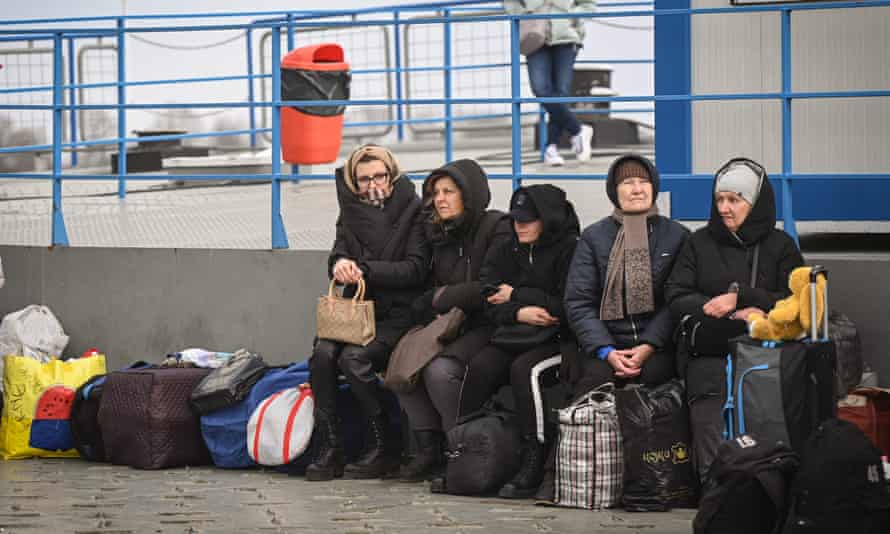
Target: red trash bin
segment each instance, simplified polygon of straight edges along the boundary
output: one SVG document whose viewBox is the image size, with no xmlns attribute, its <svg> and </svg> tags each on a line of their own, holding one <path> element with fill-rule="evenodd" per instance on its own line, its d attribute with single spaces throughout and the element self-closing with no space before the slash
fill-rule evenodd
<svg viewBox="0 0 890 534">
<path fill-rule="evenodd" d="M 326 43 L 302 47 L 287 54 L 281 61 L 281 98 L 286 101 L 309 100 L 347 100 L 349 96 L 350 80 L 349 65 L 344 62 L 344 51 L 338 44 Z M 282 107 L 281 112 L 281 143 L 284 161 L 295 164 L 317 164 L 334 162 L 339 154 L 342 138 L 344 105 Z"/>
</svg>

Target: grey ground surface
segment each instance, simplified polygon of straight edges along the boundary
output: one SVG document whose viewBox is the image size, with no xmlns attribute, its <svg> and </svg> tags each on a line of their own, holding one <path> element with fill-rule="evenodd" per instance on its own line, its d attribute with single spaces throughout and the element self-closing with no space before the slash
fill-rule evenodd
<svg viewBox="0 0 890 534">
<path fill-rule="evenodd" d="M 620 511 L 592 511 L 536 506 L 532 502 L 429 494 L 428 485 L 375 480 L 339 480 L 331 482 L 311 482 L 269 471 L 228 471 L 206 467 L 148 471 L 68 459 L 0 461 L 0 533 L 76 533 L 81 534 L 255 532 L 407 533 L 420 532 L 458 533 L 462 532 L 632 534 L 643 533 L 685 534 L 691 532 L 692 510 L 677 510 L 666 513 L 631 513 Z"/>
</svg>

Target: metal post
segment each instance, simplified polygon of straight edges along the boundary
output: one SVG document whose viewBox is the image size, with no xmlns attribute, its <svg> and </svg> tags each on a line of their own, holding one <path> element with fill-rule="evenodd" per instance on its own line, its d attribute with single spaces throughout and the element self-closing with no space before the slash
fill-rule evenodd
<svg viewBox="0 0 890 534">
<path fill-rule="evenodd" d="M 271 152 L 272 166 L 271 191 L 272 195 L 271 218 L 271 240 L 273 249 L 287 249 L 289 245 L 281 214 L 280 198 L 281 148 L 280 126 L 281 76 L 280 66 L 281 62 L 281 54 L 280 27 L 276 26 L 272 30 L 272 109 L 272 148 Z"/>
<path fill-rule="evenodd" d="M 53 66 L 53 117 L 52 121 L 53 143 L 53 157 L 52 161 L 53 177 L 53 183 L 51 243 L 55 245 L 65 246 L 69 245 L 62 209 L 62 138 L 64 82 L 63 57 L 62 50 L 63 43 L 61 32 L 54 35 Z"/>
<path fill-rule="evenodd" d="M 72 144 L 77 143 L 78 138 L 77 133 L 77 112 L 75 106 L 77 101 L 76 98 L 76 89 L 72 86 L 76 85 L 75 51 L 75 37 L 68 37 L 68 69 L 69 91 L 68 96 L 71 107 L 69 111 L 69 120 L 70 140 Z M 70 158 L 71 166 L 75 168 L 78 164 L 79 154 L 76 146 L 72 146 Z"/>
<path fill-rule="evenodd" d="M 399 142 L 404 141 L 404 126 L 403 122 L 404 118 L 404 111 L 402 102 L 402 71 L 401 44 L 400 11 L 396 9 L 393 16 L 393 21 L 395 66 L 395 86 L 397 103 L 396 105 L 397 127 L 397 138 Z"/>
<path fill-rule="evenodd" d="M 117 99 L 118 143 L 119 156 L 118 161 L 118 194 L 119 198 L 126 198 L 126 171 L 127 167 L 126 138 L 126 90 L 125 84 L 126 80 L 125 57 L 125 19 L 122 17 L 117 19 L 117 68 L 118 72 L 117 87 Z"/>
<path fill-rule="evenodd" d="M 792 101 L 788 94 L 792 91 L 791 62 L 791 9 L 782 9 L 781 14 L 782 77 L 782 135 L 783 139 L 782 148 L 782 212 L 784 229 L 794 240 L 799 245 L 799 239 L 793 214 L 792 188 L 791 177 L 793 161 L 792 140 Z"/>
<path fill-rule="evenodd" d="M 445 102 L 444 106 L 445 132 L 445 159 L 447 163 L 453 160 L 453 135 L 452 112 L 452 106 L 451 102 L 452 94 L 451 50 L 452 46 L 451 39 L 451 34 L 450 9 L 445 9 L 442 14 L 446 20 L 443 24 L 443 57 L 444 75 L 443 79 L 444 85 L 444 96 Z"/>
<path fill-rule="evenodd" d="M 254 105 L 255 101 L 254 86 L 253 46 L 252 41 L 252 28 L 247 28 L 246 33 L 247 74 L 248 76 L 248 103 L 250 138 L 250 144 L 251 148 L 256 148 L 257 144 L 256 123 L 255 109 Z"/>
<path fill-rule="evenodd" d="M 541 161 L 543 161 L 545 155 L 546 147 L 550 141 L 548 138 L 548 128 L 546 122 L 546 115 L 543 106 L 539 104 L 538 122 L 539 140 L 539 148 Z M 558 139 L 554 142 L 558 143 Z"/>
<path fill-rule="evenodd" d="M 294 17 L 293 13 L 287 13 L 287 50 L 290 51 L 294 50 L 295 46 L 295 31 L 293 23 L 294 23 Z"/>
<path fill-rule="evenodd" d="M 520 78 L 519 29 L 519 18 L 512 18 L 510 35 L 511 41 L 511 60 L 510 64 L 511 74 L 511 96 L 512 102 L 511 106 L 512 118 L 511 122 L 512 144 L 511 171 L 513 176 L 512 185 L 514 191 L 523 185 L 520 177 L 522 168 L 521 155 L 522 148 L 521 143 L 521 105 L 519 101 L 521 94 Z"/>
</svg>

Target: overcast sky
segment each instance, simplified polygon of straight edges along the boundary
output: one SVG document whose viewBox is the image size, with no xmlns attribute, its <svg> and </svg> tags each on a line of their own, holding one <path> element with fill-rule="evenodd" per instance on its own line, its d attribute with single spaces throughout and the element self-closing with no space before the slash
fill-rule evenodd
<svg viewBox="0 0 890 534">
<path fill-rule="evenodd" d="M 154 14 L 230 12 L 250 12 L 284 10 L 350 9 L 377 6 L 417 4 L 402 0 L 185 0 L 0 0 L 4 6 L 0 20 Z M 244 40 L 237 38 L 239 31 L 139 34 L 156 44 L 127 39 L 127 77 L 129 81 L 246 74 Z M 619 29 L 590 21 L 585 46 L 580 55 L 581 59 L 639 59 L 652 57 L 652 31 Z M 243 81 L 211 84 L 134 87 L 128 89 L 128 102 L 246 101 L 246 85 Z M 651 94 L 653 85 L 651 65 L 614 65 L 613 88 L 623 95 Z M 128 115 L 128 129 L 159 127 L 159 120 L 170 115 L 132 111 Z M 455 42 L 455 61 L 460 62 L 459 55 L 474 52 L 478 46 L 501 47 L 506 43 L 481 42 L 467 38 Z M 195 19 L 189 20 L 151 21 L 152 25 L 212 24 L 224 21 L 245 22 L 250 19 Z M 208 117 L 201 127 L 207 129 L 224 116 L 237 123 L 245 123 L 246 112 L 242 110 Z M 92 61 L 104 74 L 93 74 L 93 81 L 109 71 L 114 72 L 113 56 L 92 56 Z M 652 27 L 651 18 L 620 18 L 611 22 L 636 27 Z M 478 90 L 462 83 L 455 84 L 455 97 L 479 96 Z M 419 58 L 431 46 L 441 46 L 419 40 L 408 52 Z M 481 88 L 492 81 L 481 74 L 473 83 Z M 232 38 L 232 42 L 207 48 L 182 50 L 175 47 L 194 48 L 203 45 L 213 45 Z M 644 122 L 652 122 L 652 116 L 633 115 Z M 353 94 L 364 91 L 356 78 Z M 354 68 L 367 68 L 367 65 L 353 64 Z M 131 25 L 144 25 L 143 21 Z M 360 63 L 362 58 L 352 57 Z"/>
</svg>

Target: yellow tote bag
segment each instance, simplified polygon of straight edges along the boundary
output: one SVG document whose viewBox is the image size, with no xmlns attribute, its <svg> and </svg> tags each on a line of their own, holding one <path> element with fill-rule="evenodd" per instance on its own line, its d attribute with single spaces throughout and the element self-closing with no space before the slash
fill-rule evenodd
<svg viewBox="0 0 890 534">
<path fill-rule="evenodd" d="M 78 452 L 73 447 L 70 425 L 70 412 L 76 389 L 95 375 L 106 373 L 105 356 L 101 355 L 65 361 L 55 360 L 43 363 L 28 357 L 6 355 L 3 376 L 3 411 L 0 420 L 0 455 L 5 459 L 33 457 L 78 457 Z"/>
</svg>

